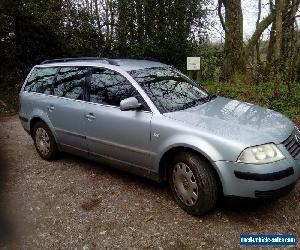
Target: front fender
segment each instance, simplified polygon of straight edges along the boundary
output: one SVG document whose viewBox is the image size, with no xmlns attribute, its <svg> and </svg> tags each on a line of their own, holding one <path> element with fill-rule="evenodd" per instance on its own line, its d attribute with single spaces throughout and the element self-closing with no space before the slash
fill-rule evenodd
<svg viewBox="0 0 300 250">
<path fill-rule="evenodd" d="M 166 140 L 159 146 L 158 151 L 157 158 L 155 162 L 155 168 L 158 169 L 159 167 L 160 161 L 165 154 L 170 150 L 175 148 L 182 147 L 192 149 L 198 152 L 205 157 L 211 162 L 218 160 L 223 158 L 221 154 L 219 152 L 214 146 L 200 138 L 196 138 L 195 136 L 179 135 L 174 135 Z"/>
</svg>

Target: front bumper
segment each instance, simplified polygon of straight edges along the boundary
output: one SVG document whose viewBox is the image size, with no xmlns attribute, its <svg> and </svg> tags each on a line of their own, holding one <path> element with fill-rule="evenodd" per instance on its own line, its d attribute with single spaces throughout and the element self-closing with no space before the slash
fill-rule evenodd
<svg viewBox="0 0 300 250">
<path fill-rule="evenodd" d="M 20 115 L 19 113 L 19 118 L 22 126 L 25 131 L 30 135 L 30 129 L 29 122 L 28 118 L 25 117 Z"/>
<path fill-rule="evenodd" d="M 269 198 L 281 196 L 289 192 L 294 186 L 300 177 L 300 159 L 296 160 L 289 155 L 286 158 L 280 161 L 272 163 L 259 165 L 236 163 L 238 162 L 218 161 L 214 162 L 217 171 L 223 186 L 223 192 L 225 196 L 233 196 L 255 198 Z"/>
</svg>

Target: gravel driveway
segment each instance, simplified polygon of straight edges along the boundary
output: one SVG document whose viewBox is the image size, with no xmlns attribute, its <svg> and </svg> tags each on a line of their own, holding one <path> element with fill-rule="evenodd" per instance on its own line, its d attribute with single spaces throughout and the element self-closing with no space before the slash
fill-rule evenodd
<svg viewBox="0 0 300 250">
<path fill-rule="evenodd" d="M 70 155 L 63 155 L 60 160 L 53 162 L 42 161 L 35 150 L 31 139 L 22 128 L 17 117 L 13 116 L 0 119 L 1 133 L 0 142 L 7 169 L 3 185 L 4 206 L 6 210 L 6 217 L 10 219 L 15 238 L 9 243 L 12 249 L 20 248 L 25 249 L 100 249 L 104 248 L 169 249 L 239 249 L 239 237 L 241 233 L 266 234 L 275 234 L 296 233 L 300 236 L 300 183 L 289 195 L 271 203 L 249 204 L 220 203 L 215 210 L 201 218 L 192 217 L 179 208 L 172 199 L 167 184 L 157 184 L 151 181 L 119 171 L 109 167 Z"/>
</svg>

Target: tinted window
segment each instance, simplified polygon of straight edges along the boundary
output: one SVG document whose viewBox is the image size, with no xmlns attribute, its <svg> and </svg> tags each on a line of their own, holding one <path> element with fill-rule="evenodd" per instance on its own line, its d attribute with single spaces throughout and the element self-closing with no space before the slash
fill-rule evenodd
<svg viewBox="0 0 300 250">
<path fill-rule="evenodd" d="M 69 67 L 65 67 L 61 68 L 58 74 L 55 84 L 54 83 L 53 93 L 55 96 L 71 98 L 72 99 L 83 100 L 83 91 L 85 79 L 87 71 L 87 69 L 85 68 Z"/>
<path fill-rule="evenodd" d="M 56 68 L 35 68 L 29 78 L 26 84 L 25 89 L 26 91 L 33 92 L 41 93 L 50 94 L 53 81 L 55 77 L 56 73 L 58 69 Z"/>
<path fill-rule="evenodd" d="M 195 84 L 189 79 L 175 70 L 170 68 L 147 68 L 143 69 L 129 72 L 133 78 L 137 81 L 147 94 L 156 106 L 161 112 L 170 112 L 188 108 L 195 105 L 209 100 L 210 96 L 205 91 Z"/>
<path fill-rule="evenodd" d="M 119 106 L 121 101 L 122 100 L 133 96 L 138 97 L 138 93 L 128 80 L 125 77 L 114 71 L 106 69 L 94 68 L 91 75 L 90 101 L 93 102 L 108 105 Z"/>
</svg>

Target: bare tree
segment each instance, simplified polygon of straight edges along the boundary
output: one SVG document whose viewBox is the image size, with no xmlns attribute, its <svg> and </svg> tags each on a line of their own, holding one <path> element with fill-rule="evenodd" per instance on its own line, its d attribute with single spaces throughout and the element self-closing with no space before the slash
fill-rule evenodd
<svg viewBox="0 0 300 250">
<path fill-rule="evenodd" d="M 225 52 L 224 69 L 224 73 L 225 79 L 235 81 L 237 77 L 241 80 L 247 79 L 248 72 L 247 71 L 247 64 L 249 63 L 249 59 L 263 32 L 273 21 L 274 17 L 274 11 L 271 11 L 268 16 L 267 16 L 256 24 L 256 29 L 246 45 L 244 45 L 243 40 L 243 16 L 241 6 L 241 0 L 218 0 L 218 13 L 222 26 L 225 31 Z M 222 6 L 226 7 L 225 8 L 225 22 L 221 10 Z"/>
<path fill-rule="evenodd" d="M 256 29 L 258 28 L 261 17 L 262 3 L 262 1 L 260 0 L 258 0 L 258 12 L 256 24 Z M 259 65 L 261 64 L 260 51 L 260 40 L 258 40 L 256 46 L 255 45 L 256 49 L 256 54 L 257 64 Z"/>
<path fill-rule="evenodd" d="M 282 18 L 283 4 L 283 0 L 276 0 L 275 7 L 275 28 L 275 35 L 274 56 L 274 60 L 273 73 L 275 77 L 275 85 L 274 94 L 277 99 L 280 95 L 280 86 L 282 78 L 281 66 L 281 62 L 282 42 Z"/>
</svg>

